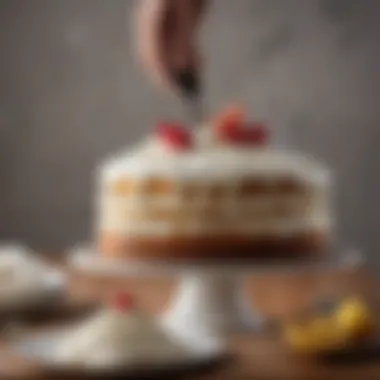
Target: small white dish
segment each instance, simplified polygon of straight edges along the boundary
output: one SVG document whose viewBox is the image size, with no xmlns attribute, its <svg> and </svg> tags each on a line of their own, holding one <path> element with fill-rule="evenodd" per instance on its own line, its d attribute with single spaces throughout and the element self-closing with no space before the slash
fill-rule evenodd
<svg viewBox="0 0 380 380">
<path fill-rule="evenodd" d="M 65 293 L 67 281 L 64 273 L 51 267 L 35 256 L 29 249 L 17 244 L 9 244 L 5 245 L 0 245 L 0 316 L 5 316 L 9 314 L 24 313 L 31 311 L 41 310 L 54 305 L 56 301 L 62 300 Z"/>
<path fill-rule="evenodd" d="M 0 305 L 0 316 L 8 315 L 21 314 L 38 311 L 42 311 L 54 306 L 58 302 L 62 300 L 65 294 L 66 286 L 66 278 L 64 274 L 58 271 L 47 272 L 42 279 L 41 286 L 38 291 L 30 292 L 20 292 L 16 297 L 3 299 Z"/>
<path fill-rule="evenodd" d="M 83 378 L 110 378 L 137 379 L 141 377 L 157 378 L 155 377 L 177 379 L 190 373 L 210 370 L 223 363 L 227 358 L 224 345 L 217 340 L 205 337 L 195 339 L 183 344 L 189 349 L 189 355 L 179 361 L 175 360 L 157 365 L 132 366 L 124 367 L 123 366 L 98 368 L 88 367 L 66 363 L 59 358 L 59 348 L 68 332 L 66 327 L 60 330 L 41 334 L 32 337 L 21 339 L 13 343 L 11 348 L 14 353 L 41 367 L 45 372 L 51 376 L 63 376 Z"/>
</svg>

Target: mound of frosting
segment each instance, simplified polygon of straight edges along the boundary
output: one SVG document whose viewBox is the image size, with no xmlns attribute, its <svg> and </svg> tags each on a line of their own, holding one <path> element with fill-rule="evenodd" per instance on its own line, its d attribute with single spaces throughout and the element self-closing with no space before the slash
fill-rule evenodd
<svg viewBox="0 0 380 380">
<path fill-rule="evenodd" d="M 31 298 L 39 296 L 46 287 L 44 280 L 47 268 L 43 263 L 22 247 L 12 245 L 0 248 L 0 307 L 9 307 L 15 304 L 19 304 L 25 301 L 29 302 Z"/>
<path fill-rule="evenodd" d="M 98 368 L 105 367 L 134 367 L 170 363 L 183 359 L 189 353 L 185 349 L 163 330 L 159 324 L 136 307 L 130 295 L 121 293 L 117 297 L 112 307 L 105 308 L 68 334 L 66 338 L 59 347 L 58 360 L 67 364 Z"/>
</svg>

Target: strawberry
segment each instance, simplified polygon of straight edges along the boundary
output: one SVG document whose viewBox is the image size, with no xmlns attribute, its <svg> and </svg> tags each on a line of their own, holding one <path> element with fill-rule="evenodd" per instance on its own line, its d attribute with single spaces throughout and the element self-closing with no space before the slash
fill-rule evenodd
<svg viewBox="0 0 380 380">
<path fill-rule="evenodd" d="M 232 120 L 229 121 L 223 124 L 223 127 L 219 129 L 218 133 L 221 140 L 226 141 L 236 141 L 241 133 L 241 125 L 239 122 Z"/>
<path fill-rule="evenodd" d="M 268 132 L 264 125 L 260 123 L 255 123 L 248 125 L 238 125 L 235 123 L 226 124 L 221 132 L 221 136 L 223 140 L 236 144 L 241 145 L 247 145 L 258 146 L 266 144 L 268 139 Z"/>
<path fill-rule="evenodd" d="M 114 308 L 122 312 L 129 311 L 134 308 L 135 304 L 134 299 L 129 293 L 123 292 L 119 292 L 114 299 L 113 304 Z"/>
<path fill-rule="evenodd" d="M 169 147 L 175 150 L 181 151 L 189 149 L 193 146 L 193 141 L 191 133 L 183 125 L 176 123 L 170 123 L 164 122 L 166 123 L 160 123 L 157 127 L 157 133 L 161 140 L 165 142 Z"/>
<path fill-rule="evenodd" d="M 243 128 L 243 140 L 248 144 L 259 145 L 263 145 L 267 143 L 269 138 L 269 133 L 267 129 L 264 124 L 256 122 Z"/>
<path fill-rule="evenodd" d="M 214 122 L 216 129 L 220 130 L 225 128 L 227 125 L 236 124 L 241 124 L 244 122 L 245 118 L 246 117 L 244 108 L 243 108 L 239 106 L 229 106 L 224 112 L 217 116 L 217 117 Z"/>
</svg>

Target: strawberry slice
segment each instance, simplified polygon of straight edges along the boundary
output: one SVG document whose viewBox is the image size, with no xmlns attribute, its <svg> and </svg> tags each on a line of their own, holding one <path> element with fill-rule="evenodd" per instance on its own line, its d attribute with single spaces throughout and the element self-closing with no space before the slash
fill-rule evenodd
<svg viewBox="0 0 380 380">
<path fill-rule="evenodd" d="M 260 146 L 266 144 L 268 140 L 269 135 L 267 130 L 264 124 L 260 123 L 255 123 L 248 125 L 243 125 L 234 123 L 230 123 L 225 125 L 222 131 L 221 136 L 223 140 L 229 142 L 240 145 L 245 145 Z"/>
<path fill-rule="evenodd" d="M 230 106 L 216 118 L 214 124 L 218 130 L 222 130 L 225 128 L 229 129 L 229 126 L 243 124 L 245 119 L 246 115 L 244 108 L 240 106 Z"/>
<path fill-rule="evenodd" d="M 257 122 L 243 128 L 243 132 L 242 134 L 243 140 L 249 144 L 259 145 L 263 145 L 267 143 L 269 139 L 269 134 L 268 130 L 263 123 L 259 123 Z"/>
<path fill-rule="evenodd" d="M 117 294 L 116 293 L 115 299 L 114 297 L 113 304 L 114 308 L 118 310 L 123 312 L 132 310 L 135 306 L 134 297 L 133 299 L 132 295 L 126 292 L 121 292 Z"/>
<path fill-rule="evenodd" d="M 240 135 L 242 130 L 242 124 L 239 120 L 235 120 L 231 118 L 231 119 L 224 121 L 224 122 L 219 129 L 218 133 L 221 139 L 223 140 L 230 141 L 234 141 L 239 138 Z"/>
<path fill-rule="evenodd" d="M 181 151 L 189 149 L 193 146 L 193 141 L 191 133 L 182 125 L 178 123 L 169 123 L 160 123 L 157 127 L 157 133 L 161 140 L 165 142 L 169 147 L 175 150 Z"/>
</svg>

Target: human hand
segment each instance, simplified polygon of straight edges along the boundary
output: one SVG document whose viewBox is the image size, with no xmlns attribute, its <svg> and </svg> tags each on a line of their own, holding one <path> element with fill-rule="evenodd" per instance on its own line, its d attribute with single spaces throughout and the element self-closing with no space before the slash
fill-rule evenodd
<svg viewBox="0 0 380 380">
<path fill-rule="evenodd" d="M 155 83 L 161 87 L 172 89 L 175 85 L 172 73 L 185 69 L 199 70 L 200 60 L 197 42 L 197 33 L 200 22 L 206 6 L 207 0 L 140 0 L 138 4 L 137 13 L 137 45 L 139 57 L 143 66 L 147 73 Z"/>
</svg>

